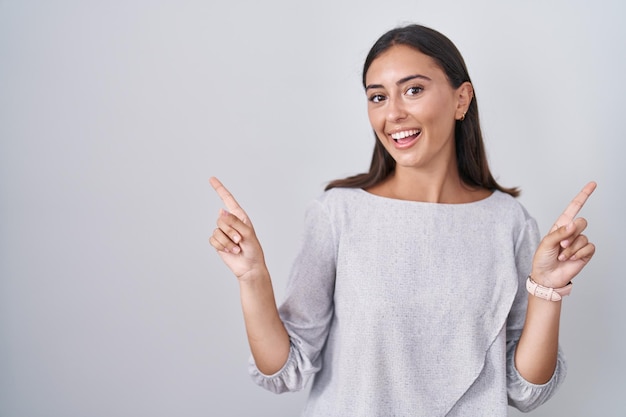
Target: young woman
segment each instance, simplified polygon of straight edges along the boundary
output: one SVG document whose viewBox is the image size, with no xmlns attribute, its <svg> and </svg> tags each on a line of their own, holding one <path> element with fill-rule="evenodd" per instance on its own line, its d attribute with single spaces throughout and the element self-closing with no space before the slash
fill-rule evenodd
<svg viewBox="0 0 626 417">
<path fill-rule="evenodd" d="M 576 215 L 596 185 L 590 182 L 574 199 L 540 243 L 536 222 L 515 199 L 518 190 L 501 187 L 490 173 L 484 151 L 475 93 L 462 57 L 451 41 L 436 31 L 416 24 L 387 31 L 373 46 L 363 66 L 363 84 L 368 101 L 368 116 L 377 139 L 369 172 L 330 183 L 325 192 L 311 204 L 307 212 L 304 239 L 289 279 L 286 298 L 278 311 L 260 244 L 249 218 L 226 188 L 214 177 L 210 181 L 229 211 L 221 210 L 210 243 L 239 280 L 244 317 L 252 355 L 250 372 L 257 383 L 276 393 L 302 389 L 315 374 L 304 416 L 506 416 L 508 403 L 526 412 L 542 404 L 553 394 L 565 376 L 565 365 L 558 344 L 561 297 L 570 293 L 571 281 L 591 258 L 596 249 L 582 233 L 587 223 Z"/>
</svg>

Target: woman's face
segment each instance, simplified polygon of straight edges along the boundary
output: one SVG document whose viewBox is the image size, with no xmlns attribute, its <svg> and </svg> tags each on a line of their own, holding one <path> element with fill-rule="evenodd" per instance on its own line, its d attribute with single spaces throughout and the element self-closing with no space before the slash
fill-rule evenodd
<svg viewBox="0 0 626 417">
<path fill-rule="evenodd" d="M 373 61 L 366 74 L 366 93 L 368 100 L 368 114 L 370 122 L 379 140 L 396 162 L 396 169 L 411 168 L 431 170 L 446 169 L 456 165 L 454 138 L 455 120 L 461 119 L 469 104 L 466 100 L 465 94 L 472 94 L 471 86 L 468 82 L 456 89 L 451 86 L 445 74 L 432 58 L 410 47 L 403 45 L 396 45 L 387 50 Z"/>
</svg>

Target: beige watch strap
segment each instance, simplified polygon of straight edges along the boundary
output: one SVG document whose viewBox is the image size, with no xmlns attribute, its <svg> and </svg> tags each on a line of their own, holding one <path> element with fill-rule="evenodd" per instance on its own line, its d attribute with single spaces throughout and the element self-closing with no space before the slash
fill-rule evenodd
<svg viewBox="0 0 626 417">
<path fill-rule="evenodd" d="M 572 289 L 572 282 L 569 283 L 565 286 L 561 288 L 553 288 L 545 287 L 539 284 L 532 280 L 531 276 L 528 276 L 526 283 L 526 288 L 529 293 L 534 296 L 550 301 L 558 301 L 562 299 L 562 297 L 566 296 L 570 294 Z"/>
</svg>

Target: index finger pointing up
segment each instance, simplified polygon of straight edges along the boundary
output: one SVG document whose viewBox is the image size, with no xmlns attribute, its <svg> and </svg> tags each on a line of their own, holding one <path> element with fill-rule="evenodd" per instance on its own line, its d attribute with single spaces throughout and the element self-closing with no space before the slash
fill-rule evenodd
<svg viewBox="0 0 626 417">
<path fill-rule="evenodd" d="M 243 211 L 243 210 L 238 203 L 234 197 L 218 179 L 214 177 L 210 177 L 209 181 L 211 185 L 217 193 L 220 198 L 223 202 L 226 207 L 230 212 L 234 212 L 238 210 Z"/>
<path fill-rule="evenodd" d="M 560 227 L 568 224 L 573 221 L 576 216 L 582 208 L 588 198 L 594 191 L 597 185 L 595 182 L 589 182 L 577 195 L 570 203 L 564 211 L 559 217 L 552 228 L 552 232 Z"/>
</svg>

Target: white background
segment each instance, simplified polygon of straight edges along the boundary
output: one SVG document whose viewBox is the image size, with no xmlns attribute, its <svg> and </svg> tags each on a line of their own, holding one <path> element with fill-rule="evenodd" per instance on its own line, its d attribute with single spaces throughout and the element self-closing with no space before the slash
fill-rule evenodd
<svg viewBox="0 0 626 417">
<path fill-rule="evenodd" d="M 382 33 L 400 24 L 416 22 L 438 29 L 454 41 L 466 59 L 475 87 L 492 170 L 502 185 L 522 187 L 521 200 L 545 232 L 573 196 L 591 179 L 600 186 L 581 214 L 590 219 L 588 234 L 599 248 L 594 260 L 575 281 L 573 295 L 565 301 L 561 338 L 569 363 L 569 377 L 554 398 L 530 416 L 626 416 L 624 401 L 626 288 L 619 254 L 624 247 L 624 142 L 626 51 L 625 3 L 618 1 L 328 1 L 56 1 L 0 0 L 0 417 L 145 416 L 297 416 L 307 393 L 272 395 L 253 384 L 247 374 L 248 349 L 240 311 L 237 284 L 207 242 L 221 204 L 206 181 L 212 174 L 221 178 L 252 217 L 263 245 L 280 301 L 298 240 L 306 204 L 320 193 L 327 181 L 367 170 L 374 141 L 367 119 L 365 98 L 360 85 L 361 64 L 370 46 Z"/>
</svg>

